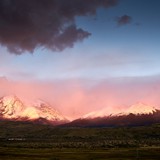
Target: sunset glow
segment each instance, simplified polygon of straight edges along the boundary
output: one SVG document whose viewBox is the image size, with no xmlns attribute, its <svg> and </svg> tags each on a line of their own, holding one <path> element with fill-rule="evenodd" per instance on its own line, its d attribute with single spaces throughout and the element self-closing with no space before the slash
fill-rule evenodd
<svg viewBox="0 0 160 160">
<path fill-rule="evenodd" d="M 36 9 L 36 3 L 34 3 L 32 8 L 24 2 L 30 13 L 27 13 L 24 6 L 23 20 L 19 17 L 13 17 L 21 13 L 12 10 L 9 4 L 4 4 L 4 10 L 0 12 L 7 15 L 0 17 L 0 22 L 5 22 L 0 27 L 0 96 L 15 95 L 28 103 L 38 100 L 43 100 L 50 104 L 64 115 L 70 119 L 75 119 L 97 110 L 100 112 L 116 113 L 122 110 L 126 111 L 131 106 L 138 103 L 143 103 L 160 108 L 160 44 L 160 12 L 159 8 L 160 4 L 160 0 L 114 0 L 108 1 L 102 0 L 99 2 L 95 0 L 91 6 L 90 0 L 79 3 L 73 2 L 73 11 L 68 3 L 63 4 L 57 1 L 57 7 L 48 1 L 44 7 L 42 2 Z M 24 113 L 34 117 L 38 116 L 34 109 L 27 108 Z M 18 11 L 19 5 L 13 2 Z"/>
</svg>

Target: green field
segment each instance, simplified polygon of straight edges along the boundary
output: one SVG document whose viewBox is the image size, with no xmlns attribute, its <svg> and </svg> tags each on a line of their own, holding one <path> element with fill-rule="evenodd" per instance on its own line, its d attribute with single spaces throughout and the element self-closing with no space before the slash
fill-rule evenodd
<svg viewBox="0 0 160 160">
<path fill-rule="evenodd" d="M 60 160 L 71 159 L 78 160 L 82 159 L 87 160 L 138 160 L 160 160 L 160 124 L 150 126 L 136 127 L 130 127 L 108 128 L 63 128 L 55 127 L 47 125 L 33 124 L 29 122 L 18 122 L 0 121 L 0 160 L 38 160 Z"/>
</svg>

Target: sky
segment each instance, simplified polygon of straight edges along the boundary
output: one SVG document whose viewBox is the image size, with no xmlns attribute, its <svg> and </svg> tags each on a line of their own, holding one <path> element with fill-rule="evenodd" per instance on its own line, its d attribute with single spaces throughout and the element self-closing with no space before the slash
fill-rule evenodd
<svg viewBox="0 0 160 160">
<path fill-rule="evenodd" d="M 27 101 L 29 100 L 42 99 L 50 103 L 61 112 L 67 116 L 74 118 L 95 110 L 105 108 L 116 110 L 117 107 L 127 107 L 135 103 L 140 102 L 152 105 L 160 106 L 159 96 L 160 92 L 160 12 L 159 8 L 160 4 L 160 0 L 67 0 L 32 0 L 28 1 L 24 0 L 1 0 L 0 5 L 0 96 L 5 96 L 9 94 L 14 94 Z"/>
</svg>

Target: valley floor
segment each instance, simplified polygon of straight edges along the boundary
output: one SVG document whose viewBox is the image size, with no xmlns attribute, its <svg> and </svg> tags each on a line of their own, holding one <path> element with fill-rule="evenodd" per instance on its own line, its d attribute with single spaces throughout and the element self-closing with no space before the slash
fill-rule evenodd
<svg viewBox="0 0 160 160">
<path fill-rule="evenodd" d="M 137 160 L 160 160 L 160 125 L 158 124 L 148 126 L 130 127 L 108 128 L 64 128 L 51 126 L 47 125 L 33 124 L 29 122 L 18 122 L 0 121 L 0 160 L 73 160 Z"/>
</svg>

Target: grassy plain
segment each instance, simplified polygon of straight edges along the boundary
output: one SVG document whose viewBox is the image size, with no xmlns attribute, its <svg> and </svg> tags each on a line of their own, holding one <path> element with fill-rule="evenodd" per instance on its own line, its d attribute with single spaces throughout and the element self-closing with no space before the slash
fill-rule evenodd
<svg viewBox="0 0 160 160">
<path fill-rule="evenodd" d="M 0 160 L 65 160 L 82 160 L 130 160 L 160 160 L 160 124 L 150 126 L 130 127 L 108 128 L 65 128 L 55 127 L 47 125 L 33 124 L 29 122 L 18 122 L 0 121 Z"/>
</svg>

